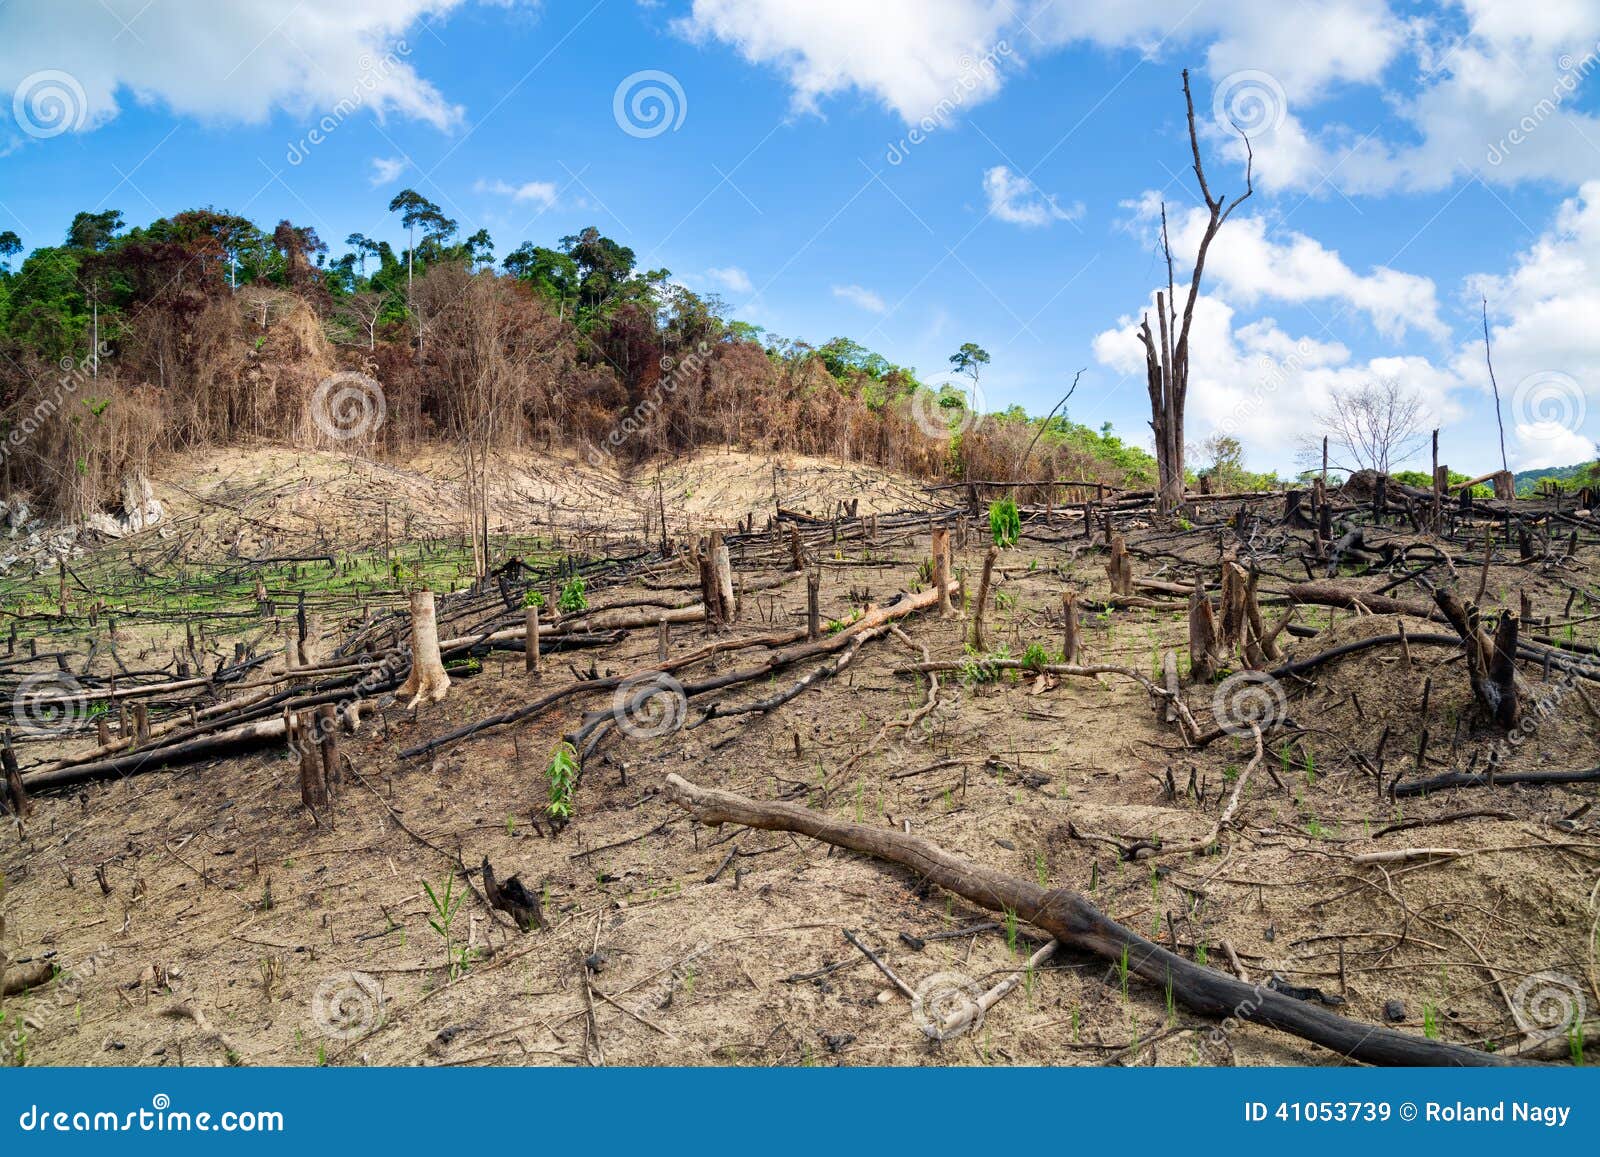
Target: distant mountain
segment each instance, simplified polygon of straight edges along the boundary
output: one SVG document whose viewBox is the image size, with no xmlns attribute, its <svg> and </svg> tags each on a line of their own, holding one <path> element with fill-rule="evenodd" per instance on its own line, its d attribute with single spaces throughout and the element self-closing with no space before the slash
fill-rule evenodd
<svg viewBox="0 0 1600 1157">
<path fill-rule="evenodd" d="M 1565 482 L 1586 471 L 1592 463 L 1580 463 L 1567 466 L 1521 471 L 1514 474 L 1515 489 L 1518 494 L 1534 492 L 1542 480 L 1549 479 Z"/>
</svg>

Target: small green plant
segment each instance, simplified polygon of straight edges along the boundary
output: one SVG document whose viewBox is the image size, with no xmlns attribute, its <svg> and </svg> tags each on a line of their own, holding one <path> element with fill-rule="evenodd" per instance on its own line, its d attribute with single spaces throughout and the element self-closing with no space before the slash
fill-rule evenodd
<svg viewBox="0 0 1600 1157">
<path fill-rule="evenodd" d="M 524 609 L 532 607 L 545 608 L 546 604 L 546 600 L 542 592 L 535 589 L 531 589 L 525 592 L 522 605 Z"/>
<path fill-rule="evenodd" d="M 1022 663 L 1031 670 L 1040 671 L 1049 664 L 1051 656 L 1047 650 L 1041 645 L 1035 643 L 1027 645 L 1021 658 Z"/>
<path fill-rule="evenodd" d="M 1037 851 L 1035 857 L 1035 867 L 1037 880 L 1041 887 L 1048 887 L 1049 885 L 1046 857 L 1044 851 Z"/>
<path fill-rule="evenodd" d="M 1004 911 L 1004 926 L 1006 940 L 1009 952 L 1014 956 L 1017 952 L 1018 942 L 1018 920 L 1016 911 L 1008 906 Z"/>
<path fill-rule="evenodd" d="M 423 886 L 434 912 L 428 919 L 428 924 L 443 943 L 449 977 L 453 980 L 465 969 L 469 962 L 467 949 L 457 950 L 453 940 L 453 922 L 459 912 L 463 895 L 454 892 L 454 872 L 446 877 L 441 891 L 436 891 L 432 885 L 424 880 Z"/>
<path fill-rule="evenodd" d="M 992 537 L 996 546 L 1006 549 L 1015 545 L 1020 536 L 1020 518 L 1015 501 L 1009 497 L 990 504 L 989 517 Z"/>
<path fill-rule="evenodd" d="M 1123 1002 L 1127 1003 L 1129 999 L 1129 946 L 1124 945 L 1117 963 L 1119 986 Z"/>
<path fill-rule="evenodd" d="M 588 603 L 585 594 L 585 581 L 581 575 L 576 575 L 563 586 L 559 596 L 557 606 L 562 613 L 567 614 L 578 612 L 587 609 Z"/>
<path fill-rule="evenodd" d="M 1580 1008 L 1574 1008 L 1572 1021 L 1567 1030 L 1567 1037 L 1570 1057 L 1573 1065 L 1577 1067 L 1584 1067 L 1584 1034 Z"/>
<path fill-rule="evenodd" d="M 1437 1040 L 1439 1036 L 1438 1011 L 1435 1005 L 1427 1001 L 1423 1006 L 1423 1028 L 1424 1036 L 1430 1040 Z"/>
<path fill-rule="evenodd" d="M 579 769 L 576 752 L 571 743 L 564 740 L 554 752 L 547 770 L 547 776 L 549 787 L 547 813 L 556 824 L 563 826 L 572 818 L 573 794 Z"/>
</svg>

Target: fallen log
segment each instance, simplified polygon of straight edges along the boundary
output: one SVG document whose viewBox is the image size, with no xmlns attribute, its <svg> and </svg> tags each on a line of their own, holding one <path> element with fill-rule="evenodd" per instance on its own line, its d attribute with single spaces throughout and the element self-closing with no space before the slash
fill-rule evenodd
<svg viewBox="0 0 1600 1157">
<path fill-rule="evenodd" d="M 1492 776 L 1480 773 L 1452 772 L 1424 779 L 1395 783 L 1391 790 L 1395 797 L 1414 796 L 1456 787 L 1480 787 L 1513 784 L 1528 784 L 1543 785 L 1600 782 L 1600 766 L 1587 769 L 1536 771 L 1496 771 Z"/>
<path fill-rule="evenodd" d="M 1376 614 L 1403 614 L 1422 619 L 1444 621 L 1444 616 L 1433 606 L 1396 599 L 1381 595 L 1350 590 L 1329 584 L 1308 582 L 1288 585 L 1284 593 L 1296 603 L 1312 603 L 1343 608 L 1358 608 Z"/>
<path fill-rule="evenodd" d="M 930 842 L 895 830 L 842 821 L 797 805 L 753 800 L 730 792 L 703 788 L 670 773 L 666 781 L 667 797 L 705 824 L 733 823 L 765 830 L 794 832 L 905 866 L 923 879 L 993 911 L 1007 911 L 1050 934 L 1061 946 L 1112 962 L 1170 992 L 1172 999 L 1198 1014 L 1220 1020 L 1238 1018 L 1284 1031 L 1332 1050 L 1349 1059 L 1380 1065 L 1498 1066 L 1518 1063 L 1513 1059 L 1344 1018 L 1320 1006 L 1294 999 L 1263 984 L 1253 985 L 1178 956 L 1115 922 L 1076 892 L 1049 888 L 959 859 Z"/>
</svg>

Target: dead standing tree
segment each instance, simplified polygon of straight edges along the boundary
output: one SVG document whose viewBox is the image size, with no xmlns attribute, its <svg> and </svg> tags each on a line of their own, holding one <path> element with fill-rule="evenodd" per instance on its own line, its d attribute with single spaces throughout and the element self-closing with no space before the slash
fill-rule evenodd
<svg viewBox="0 0 1600 1157">
<path fill-rule="evenodd" d="M 1141 320 L 1139 336 L 1146 353 L 1148 387 L 1158 469 L 1158 509 L 1165 514 L 1177 508 L 1184 498 L 1184 415 L 1189 378 L 1189 343 L 1193 318 L 1209 247 L 1229 215 L 1253 193 L 1253 157 L 1248 138 L 1241 132 L 1247 150 L 1247 191 L 1231 201 L 1212 195 L 1203 169 L 1187 68 L 1183 71 L 1183 84 L 1194 171 L 1210 215 L 1196 253 L 1191 280 L 1180 324 L 1176 311 L 1172 252 L 1163 201 L 1161 239 L 1168 272 L 1167 290 L 1156 294 L 1159 333 L 1153 333 L 1147 313 Z"/>
</svg>

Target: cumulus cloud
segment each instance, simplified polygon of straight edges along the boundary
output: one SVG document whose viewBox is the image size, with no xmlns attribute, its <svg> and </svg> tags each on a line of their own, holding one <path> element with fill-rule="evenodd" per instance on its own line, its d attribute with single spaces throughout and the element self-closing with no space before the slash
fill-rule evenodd
<svg viewBox="0 0 1600 1157">
<path fill-rule="evenodd" d="M 1515 455 L 1520 466 L 1564 465 L 1595 457 L 1594 442 L 1600 435 L 1600 270 L 1600 180 L 1592 180 L 1561 206 L 1551 227 L 1517 257 L 1508 273 L 1471 278 L 1467 290 L 1472 305 L 1486 299 L 1490 317 L 1493 360 L 1509 426 L 1515 434 Z M 1453 366 L 1463 381 L 1487 395 L 1491 389 L 1480 339 L 1463 345 Z"/>
<path fill-rule="evenodd" d="M 882 314 L 886 312 L 888 306 L 880 295 L 859 285 L 834 286 L 832 290 L 834 297 L 848 302 L 868 312 Z"/>
<path fill-rule="evenodd" d="M 558 196 L 557 186 L 553 182 L 535 181 L 513 184 L 500 179 L 480 179 L 473 184 L 474 191 L 508 198 L 517 202 L 530 202 L 548 209 L 556 203 Z"/>
<path fill-rule="evenodd" d="M 1001 165 L 985 171 L 983 182 L 989 213 L 1002 221 L 1026 227 L 1036 227 L 1048 225 L 1057 220 L 1076 220 L 1084 214 L 1084 206 L 1077 202 L 1069 208 L 1062 208 L 1054 195 L 1044 193 L 1028 178 L 1014 172 L 1007 166 Z"/>
<path fill-rule="evenodd" d="M 1225 116 L 1214 116 L 1213 96 L 1242 77 L 1265 78 L 1274 108 L 1251 138 L 1264 188 L 1378 193 L 1393 189 L 1424 191 L 1448 187 L 1467 170 L 1498 183 L 1551 179 L 1575 186 L 1593 173 L 1592 141 L 1600 140 L 1600 116 L 1583 110 L 1579 96 L 1600 69 L 1600 0 L 1563 0 L 1523 6 L 1499 0 L 1457 0 L 1424 9 L 1390 0 L 1301 0 L 1287 19 L 1280 0 L 1233 0 L 1225 5 L 1195 6 L 1191 0 L 1150 0 L 1131 8 L 1122 0 L 1011 0 L 885 0 L 867 5 L 854 0 L 698 0 L 679 27 L 698 40 L 717 39 L 784 75 L 803 110 L 853 89 L 875 98 L 910 124 L 925 116 L 959 81 L 966 63 L 1004 39 L 1037 54 L 1077 43 L 1138 53 L 1145 59 L 1174 62 L 1202 55 L 1194 91 L 1204 130 L 1240 161 L 1244 151 Z M 1382 99 L 1387 110 L 1380 123 L 1342 123 L 1322 115 L 1331 98 L 1360 90 Z M 969 103 L 993 97 L 1007 77 L 991 69 Z"/>
<path fill-rule="evenodd" d="M 730 292 L 740 294 L 750 294 L 754 288 L 750 277 L 742 268 L 731 267 L 713 267 L 706 270 L 704 275 L 707 280 Z"/>
<path fill-rule="evenodd" d="M 749 62 L 774 67 L 789 81 L 798 108 L 816 112 L 822 99 L 854 89 L 873 97 L 911 124 L 929 115 L 960 90 L 966 103 L 975 104 L 998 91 L 1002 80 L 991 59 L 1002 29 L 1014 20 L 1015 9 L 1000 0 L 813 0 L 800 5 L 788 0 L 695 0 L 690 14 L 676 26 L 695 41 L 715 39 L 734 46 Z"/>
<path fill-rule="evenodd" d="M 1420 356 L 1388 356 L 1359 360 L 1340 342 L 1289 333 L 1272 317 L 1239 324 L 1235 308 L 1220 297 L 1203 293 L 1196 304 L 1190 347 L 1190 388 L 1187 405 L 1188 435 L 1195 443 L 1216 432 L 1239 438 L 1255 461 L 1283 466 L 1291 460 L 1312 429 L 1311 416 L 1329 408 L 1335 393 L 1392 381 L 1421 397 L 1429 423 L 1440 424 L 1461 418 L 1464 411 L 1450 392 L 1460 384 L 1455 375 Z M 1092 347 L 1099 363 L 1143 381 L 1144 353 L 1137 336 L 1138 318 L 1130 315 L 1096 337 Z M 1146 307 L 1154 314 L 1153 295 Z"/>
<path fill-rule="evenodd" d="M 116 117 L 125 101 L 163 105 L 176 114 L 208 120 L 262 122 L 277 108 L 297 116 L 344 115 L 360 107 L 379 117 L 397 113 L 446 129 L 458 122 L 462 111 L 419 75 L 409 58 L 416 43 L 407 36 L 422 17 L 447 13 L 465 0 L 345 0 L 335 5 L 285 5 L 275 0 L 232 0 L 225 4 L 183 0 L 54 0 L 49 4 L 0 5 L 0 89 L 21 99 L 43 73 L 71 77 L 55 91 L 67 93 L 71 130 L 88 131 Z"/>
<path fill-rule="evenodd" d="M 1338 289 L 1325 297 L 1369 314 L 1380 332 L 1397 339 L 1409 323 L 1436 337 L 1449 332 L 1439 317 L 1433 282 L 1390 271 L 1359 276 L 1313 239 L 1295 233 L 1272 242 L 1254 218 L 1230 220 L 1226 240 L 1213 250 L 1207 289 L 1197 302 L 1191 339 L 1190 436 L 1196 442 L 1217 431 L 1236 435 L 1261 461 L 1283 465 L 1335 392 L 1390 381 L 1421 396 L 1428 425 L 1455 426 L 1455 443 L 1487 466 L 1498 462 L 1493 395 L 1481 335 L 1473 325 L 1435 359 L 1414 354 L 1357 359 L 1341 342 L 1291 333 L 1271 317 L 1242 321 L 1245 305 L 1306 300 L 1305 283 Z M 1600 180 L 1594 180 L 1561 206 L 1548 230 L 1514 259 L 1508 272 L 1468 277 L 1462 295 L 1474 310 L 1487 298 L 1491 341 L 1511 464 L 1517 470 L 1593 461 L 1600 432 L 1600 310 Z M 1127 315 L 1095 338 L 1092 348 L 1099 363 L 1143 383 L 1144 353 L 1137 336 L 1138 315 Z M 1192 252 L 1191 224 L 1185 216 L 1174 219 L 1174 245 L 1182 252 Z M 1148 204 L 1135 203 L 1136 224 L 1148 218 Z M 1154 314 L 1154 294 L 1142 308 Z"/>
<path fill-rule="evenodd" d="M 370 163 L 372 171 L 369 177 L 369 182 L 374 188 L 393 182 L 408 165 L 404 157 L 395 157 L 385 158 L 373 157 Z"/>
<path fill-rule="evenodd" d="M 1248 307 L 1267 299 L 1299 304 L 1328 303 L 1330 321 L 1335 311 L 1366 314 L 1380 335 L 1397 341 L 1413 329 L 1441 341 L 1450 337 L 1450 328 L 1440 315 L 1436 284 L 1429 278 L 1378 266 L 1363 274 L 1351 269 L 1335 251 L 1303 233 L 1287 230 L 1272 238 L 1265 216 L 1232 216 L 1208 255 L 1207 278 L 1226 299 Z M 1169 233 L 1180 267 L 1197 252 L 1208 218 L 1206 209 L 1169 210 Z M 1160 195 L 1149 192 L 1123 206 L 1132 209 L 1134 230 L 1152 245 L 1158 242 Z"/>
</svg>

